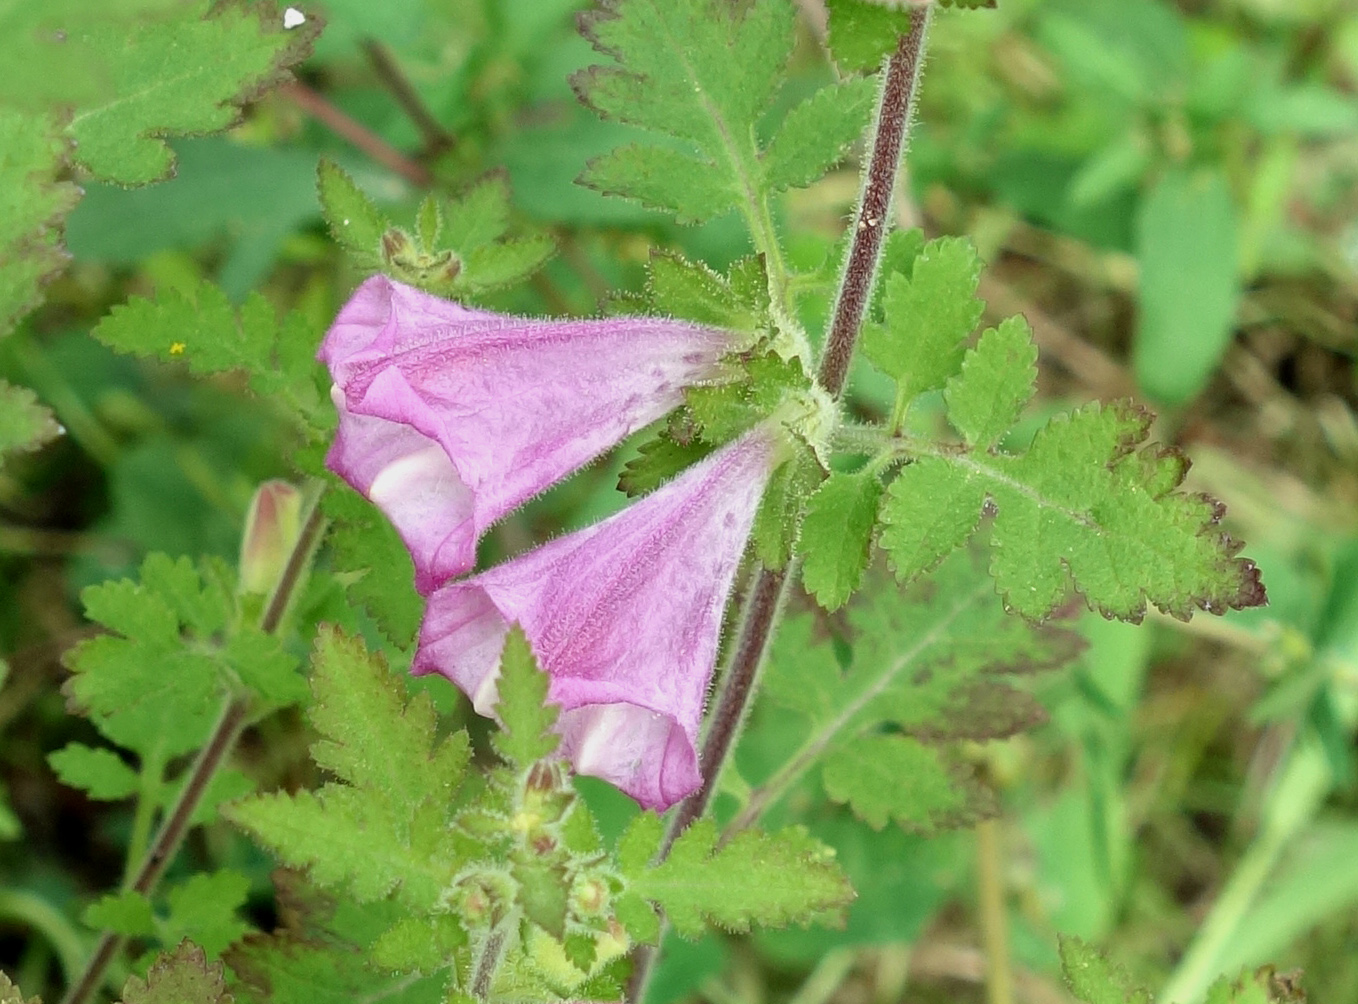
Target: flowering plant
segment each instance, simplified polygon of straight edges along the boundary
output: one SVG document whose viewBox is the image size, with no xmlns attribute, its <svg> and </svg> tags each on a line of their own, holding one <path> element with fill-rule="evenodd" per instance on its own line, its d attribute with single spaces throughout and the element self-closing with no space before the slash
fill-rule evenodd
<svg viewBox="0 0 1358 1004">
<path fill-rule="evenodd" d="M 238 563 L 149 555 L 136 578 L 90 586 L 81 598 L 98 631 L 70 649 L 67 695 L 107 744 L 72 743 L 49 758 L 62 780 L 100 799 L 138 798 L 125 886 L 85 912 L 102 939 L 73 965 L 67 1004 L 92 1000 L 115 962 L 137 968 L 122 990 L 125 1003 L 402 999 L 464 1002 L 647 999 L 667 935 L 853 923 L 854 886 L 872 877 L 834 847 L 832 822 L 925 834 L 986 819 L 998 810 L 969 742 L 1008 737 L 1042 719 L 1042 706 L 1019 672 L 1061 667 L 1083 643 L 1062 619 L 1078 606 L 1134 623 L 1151 607 L 1181 620 L 1263 604 L 1259 571 L 1221 527 L 1222 506 L 1181 489 L 1188 462 L 1149 442 L 1150 413 L 1126 400 L 1087 405 L 1026 424 L 1036 391 L 1037 344 L 1022 316 L 981 329 L 980 258 L 970 241 L 897 226 L 899 177 L 935 9 L 993 7 L 987 0 L 828 3 L 831 80 L 808 94 L 783 86 L 799 19 L 790 0 L 599 0 L 579 20 L 600 61 L 571 78 L 581 101 L 634 138 L 583 163 L 582 186 L 688 225 L 738 216 L 753 252 L 716 270 L 658 246 L 607 316 L 528 316 L 521 287 L 553 254 L 550 235 L 516 233 L 508 182 L 495 173 L 466 186 L 468 152 L 432 136 L 430 166 L 396 155 L 395 167 L 429 194 L 401 227 L 332 159 L 319 166 L 320 205 L 335 243 L 364 277 L 333 320 L 304 295 L 281 323 L 262 292 L 234 298 L 208 280 L 172 281 L 112 309 L 93 333 L 104 345 L 214 374 L 237 370 L 289 440 L 297 485 L 268 479 L 251 503 Z M 80 137 L 84 169 L 116 182 L 149 181 L 171 161 L 158 136 L 212 126 L 212 116 L 162 121 L 137 87 L 106 108 L 42 122 L 47 149 Z M 195 12 L 182 37 L 234 38 L 208 105 L 278 83 L 319 30 L 306 11 L 225 4 Z M 786 192 L 814 184 L 865 136 L 862 185 L 850 229 L 821 266 L 796 258 L 781 215 Z M 226 766 L 247 730 L 259 737 L 299 705 L 315 733 L 310 756 L 327 780 L 251 776 Z M 157 892 L 188 831 L 219 819 L 284 868 L 268 883 L 256 865 L 199 873 Z M 614 463 L 627 503 L 574 529 L 533 525 L 532 500 Z M 42 269 L 5 275 L 4 316 L 27 309 L 61 252 L 40 225 L 21 234 Z M 37 402 L 1 383 L 34 446 L 56 429 Z M 241 917 L 253 883 L 271 896 L 281 923 L 267 933 Z M 124 41 L 173 54 L 176 21 L 168 14 Z M 1068 970 L 1104 972 L 1100 958 L 1068 941 Z M 0 106 L 0 138 L 34 124 Z M 50 205 L 75 197 L 51 166 Z M 147 121 L 109 125 L 132 104 Z M 0 977 L 0 1003 L 23 999 Z"/>
</svg>

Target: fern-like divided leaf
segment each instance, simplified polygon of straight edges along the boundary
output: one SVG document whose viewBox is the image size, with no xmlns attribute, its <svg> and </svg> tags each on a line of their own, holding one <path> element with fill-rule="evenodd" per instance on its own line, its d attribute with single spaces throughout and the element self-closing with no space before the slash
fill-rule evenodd
<svg viewBox="0 0 1358 1004">
<path fill-rule="evenodd" d="M 1037 629 L 1003 612 L 985 572 L 964 552 L 947 561 L 927 583 L 911 587 L 903 596 L 888 588 L 869 590 L 849 611 L 851 658 L 843 667 L 831 641 L 807 615 L 787 619 L 775 642 L 764 692 L 767 700 L 808 719 L 808 739 L 790 761 L 800 771 L 819 765 L 827 793 L 876 828 L 891 820 L 908 829 L 925 833 L 976 820 L 991 811 L 991 798 L 949 746 L 953 740 L 1001 738 L 1044 720 L 1044 711 L 1028 693 L 1012 685 L 1010 678 L 1063 664 L 1077 653 L 1082 642 L 1073 632 L 1054 628 Z"/>
<path fill-rule="evenodd" d="M 870 80 L 851 80 L 827 86 L 789 112 L 767 146 L 759 148 L 756 128 L 781 82 L 794 40 L 795 9 L 783 0 L 758 0 L 741 6 L 720 0 L 602 0 L 597 9 L 581 17 L 581 30 L 598 50 L 616 59 L 615 67 L 593 67 L 577 74 L 572 82 L 581 98 L 603 116 L 664 134 L 670 141 L 626 146 L 592 161 L 580 181 L 605 193 L 623 196 L 675 214 L 683 222 L 701 222 L 735 208 L 757 214 L 767 192 L 808 183 L 820 177 L 862 133 L 870 113 L 874 89 Z"/>
<path fill-rule="evenodd" d="M 340 778 L 316 791 L 261 796 L 233 805 L 226 814 L 291 866 L 307 869 L 321 887 L 346 889 L 358 902 L 373 902 L 395 891 L 401 902 L 418 915 L 430 914 L 464 860 L 447 834 L 470 755 L 465 733 L 458 733 L 436 744 L 436 718 L 427 694 L 406 702 L 403 682 L 357 640 L 327 628 L 318 637 L 313 663 L 311 720 L 322 737 L 312 749 L 317 762 Z"/>
<path fill-rule="evenodd" d="M 963 347 L 980 312 L 980 300 L 960 308 L 976 285 L 979 263 L 966 243 L 944 238 L 924 246 L 909 274 L 899 273 L 886 280 L 883 323 L 869 328 L 867 346 L 873 362 L 899 382 L 898 416 L 923 392 L 944 388 L 949 418 L 965 440 L 955 446 L 908 440 L 903 450 L 910 462 L 890 485 L 883 508 L 881 543 L 901 581 L 911 581 L 967 541 L 988 516 L 983 532 L 993 546 L 991 570 L 1008 607 L 1031 619 L 1042 619 L 1063 603 L 1072 586 L 1103 615 L 1139 622 L 1148 603 L 1185 620 L 1197 609 L 1215 613 L 1262 604 L 1267 599 L 1255 564 L 1237 556 L 1241 547 L 1217 527 L 1225 509 L 1208 497 L 1179 492 L 1189 464 L 1179 453 L 1147 445 L 1151 415 L 1128 402 L 1088 406 L 1049 420 L 1022 456 L 1004 452 L 998 445 L 1033 395 L 1035 350 L 1027 323 L 1018 317 L 984 333 L 969 350 Z"/>
<path fill-rule="evenodd" d="M 1066 984 L 1073 996 L 1083 1004 L 1153 1004 L 1153 997 L 1149 991 L 1136 985 L 1124 969 L 1111 963 L 1103 953 L 1077 938 L 1063 936 L 1060 941 L 1060 955 Z M 1208 991 L 1205 1004 L 1280 1004 L 1288 998 L 1269 992 L 1269 971 L 1267 966 L 1256 974 L 1244 973 L 1234 980 L 1222 976 Z"/>
<path fill-rule="evenodd" d="M 657 865 L 648 862 L 660 835 L 659 817 L 642 815 L 631 826 L 620 842 L 619 860 L 629 882 L 628 895 L 660 906 L 681 936 L 696 937 L 711 923 L 732 932 L 747 932 L 753 925 L 780 926 L 817 919 L 834 919 L 855 895 L 845 876 L 834 860 L 834 851 L 795 826 L 770 835 L 749 829 L 717 849 L 717 825 L 711 820 L 697 821 L 677 840 L 665 861 Z"/>
<path fill-rule="evenodd" d="M 36 395 L 28 389 L 14 386 L 0 379 L 0 471 L 3 467 L 6 454 L 35 450 L 59 434 L 60 428 L 51 411 L 37 402 Z"/>
</svg>

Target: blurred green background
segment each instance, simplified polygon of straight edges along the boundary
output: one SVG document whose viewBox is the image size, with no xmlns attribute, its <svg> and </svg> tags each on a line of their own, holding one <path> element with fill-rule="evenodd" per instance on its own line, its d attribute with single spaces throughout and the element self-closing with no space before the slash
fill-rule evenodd
<svg viewBox="0 0 1358 1004">
<path fill-rule="evenodd" d="M 1001 0 L 1000 10 L 938 16 L 898 211 L 902 223 L 972 237 L 991 267 L 981 289 L 995 317 L 1025 312 L 1042 348 L 1041 390 L 1050 406 L 1136 394 L 1160 412 L 1156 435 L 1192 456 L 1191 485 L 1229 502 L 1226 524 L 1263 568 L 1272 606 L 1227 618 L 1126 626 L 1084 618 L 1089 647 L 1075 667 L 1037 684 L 1052 721 L 1037 732 L 972 751 L 1005 807 L 997 822 L 929 841 L 889 829 L 877 833 L 838 810 L 795 797 L 782 809 L 835 845 L 861 892 L 847 927 L 671 944 L 653 1004 L 692 997 L 724 1004 L 986 1000 L 987 931 L 1008 940 L 1017 1001 L 1061 1002 L 1055 935 L 1070 932 L 1102 943 L 1146 985 L 1192 999 L 1220 972 L 1266 963 L 1303 971 L 1313 1001 L 1358 1001 L 1358 401 L 1358 2 L 1333 0 Z M 93 729 L 63 711 L 61 653 L 85 634 L 76 599 L 81 586 L 130 572 L 148 551 L 234 556 L 246 506 L 261 479 L 288 475 L 286 423 L 231 378 L 209 380 L 112 355 L 87 336 L 100 316 L 130 295 L 214 278 L 238 301 L 253 288 L 308 315 L 319 332 L 358 279 L 321 229 L 313 179 L 318 155 L 331 155 L 396 217 L 412 217 L 425 176 L 459 189 L 492 169 L 508 172 L 520 225 L 552 232 L 561 252 L 529 285 L 491 299 L 497 309 L 554 314 L 594 314 L 611 294 L 638 287 L 651 248 L 676 247 L 719 268 L 750 250 L 734 216 L 692 230 L 573 184 L 587 159 L 626 140 L 628 128 L 602 122 L 575 101 L 566 78 L 594 57 L 573 26 L 579 0 L 328 0 L 325 30 L 295 89 L 265 96 L 230 135 L 179 141 L 176 180 L 136 191 L 90 184 L 67 229 L 73 267 L 51 289 L 47 306 L 0 346 L 0 377 L 33 388 L 57 413 L 66 435 L 0 473 L 0 648 L 10 667 L 0 689 L 0 962 L 27 990 L 50 995 L 91 934 L 75 919 L 91 896 L 118 883 L 132 810 L 124 803 L 93 803 L 56 782 L 44 756 Z M 792 263 L 809 272 L 803 302 L 809 331 L 821 328 L 858 175 L 853 163 L 783 200 L 780 223 Z M 594 467 L 501 525 L 492 553 L 619 508 L 615 460 Z M 273 784 L 307 777 L 306 730 L 294 719 L 267 723 L 243 748 L 247 770 Z M 200 870 L 231 862 L 267 885 L 268 861 L 222 824 L 194 838 L 186 857 Z M 808 0 L 790 101 L 832 73 L 820 51 L 824 9 Z M 752 772 L 777 737 L 778 720 L 759 714 L 740 756 Z M 852 406 L 866 415 L 886 408 L 880 383 L 858 371 Z M 374 140 L 405 155 L 407 178 L 370 156 Z M 620 796 L 588 786 L 612 817 L 626 813 Z M 358 146 L 335 130 L 336 111 L 367 136 Z M 403 108 L 408 85 L 433 121 Z M 259 893 L 253 921 L 269 923 L 268 893 Z"/>
</svg>

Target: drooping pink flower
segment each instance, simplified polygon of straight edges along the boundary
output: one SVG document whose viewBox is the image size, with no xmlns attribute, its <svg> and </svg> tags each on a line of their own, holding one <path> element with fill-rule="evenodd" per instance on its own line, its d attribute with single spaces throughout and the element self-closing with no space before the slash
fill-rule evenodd
<svg viewBox="0 0 1358 1004">
<path fill-rule="evenodd" d="M 326 464 L 381 508 L 402 536 L 415 562 L 418 589 L 424 593 L 474 567 L 477 539 L 496 520 L 680 404 L 684 388 L 714 376 L 719 358 L 737 346 L 737 334 L 669 319 L 633 317 L 598 320 L 543 321 L 472 310 L 377 275 L 360 285 L 327 334 L 317 355 L 330 369 L 340 424 Z"/>
<path fill-rule="evenodd" d="M 520 623 L 551 682 L 549 698 L 561 706 L 562 751 L 579 773 L 602 777 L 650 808 L 667 808 L 701 785 L 696 744 L 704 700 L 717 652 L 723 611 L 766 483 L 780 456 L 780 433 L 768 424 L 759 426 L 621 512 L 586 529 L 568 534 L 471 578 L 445 584 L 430 595 L 413 672 L 441 672 L 468 694 L 480 714 L 490 715 L 495 704 L 500 655 L 510 624 Z"/>
</svg>

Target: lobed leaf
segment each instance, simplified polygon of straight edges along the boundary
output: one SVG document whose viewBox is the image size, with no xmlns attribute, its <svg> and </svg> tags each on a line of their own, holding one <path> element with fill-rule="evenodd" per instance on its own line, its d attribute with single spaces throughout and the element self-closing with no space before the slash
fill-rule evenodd
<svg viewBox="0 0 1358 1004">
<path fill-rule="evenodd" d="M 154 934 L 156 929 L 154 912 L 150 902 L 143 894 L 128 890 L 123 892 L 107 894 L 85 909 L 82 920 L 86 925 L 96 930 L 107 931 L 127 937 L 142 937 Z"/>
<path fill-rule="evenodd" d="M 1100 952 L 1077 937 L 1061 936 L 1059 948 L 1063 973 L 1067 987 L 1076 998 L 1085 1004 L 1154 1004 L 1151 994 L 1143 988 L 1136 987 L 1125 970 L 1115 966 Z"/>
<path fill-rule="evenodd" d="M 139 775 L 110 749 L 92 747 L 76 742 L 72 742 L 47 756 L 48 762 L 63 784 L 85 791 L 88 797 L 98 800 L 116 801 L 127 798 L 136 793 L 139 783 Z"/>
<path fill-rule="evenodd" d="M 37 396 L 31 391 L 0 380 L 0 470 L 2 470 L 6 454 L 36 450 L 60 433 L 60 427 L 49 409 L 37 403 Z"/>
<path fill-rule="evenodd" d="M 144 980 L 136 976 L 129 977 L 120 997 L 123 1004 L 234 1004 L 234 998 L 227 990 L 221 963 L 208 963 L 203 948 L 184 940 L 173 952 L 161 954 L 151 966 Z"/>
<path fill-rule="evenodd" d="M 755 213 L 769 191 L 809 183 L 835 162 L 866 125 L 871 105 L 871 87 L 859 81 L 831 85 L 786 115 L 766 149 L 758 146 L 756 128 L 782 80 L 794 39 L 795 15 L 791 6 L 778 0 L 757 0 L 740 6 L 720 0 L 601 0 L 597 9 L 581 17 L 582 31 L 599 51 L 614 58 L 616 66 L 595 66 L 576 74 L 572 82 L 580 97 L 604 117 L 639 126 L 680 141 L 629 145 L 590 161 L 580 180 L 585 185 L 673 212 L 682 222 L 699 223 L 736 207 Z"/>
<path fill-rule="evenodd" d="M 540 668 L 522 628 L 515 624 L 508 633 L 501 656 L 498 680 L 498 698 L 495 711 L 501 727 L 492 740 L 497 753 L 512 765 L 521 769 L 551 755 L 559 747 L 560 737 L 552 731 L 559 714 L 559 706 L 547 702 L 550 679 Z"/>
<path fill-rule="evenodd" d="M 1023 409 L 1036 392 L 1037 351 L 1026 319 L 1014 317 L 983 333 L 976 346 L 966 353 L 959 373 L 947 382 L 944 395 L 950 421 L 973 448 L 987 448 L 993 445 L 1013 427 Z"/>
<path fill-rule="evenodd" d="M 941 388 L 962 362 L 963 343 L 981 317 L 985 304 L 976 297 L 982 264 L 969 239 L 945 237 L 927 243 L 914 263 L 910 274 L 898 273 L 886 277 L 882 299 L 884 322 L 865 325 L 863 333 L 863 352 L 875 366 L 897 381 L 899 398 L 906 404 L 925 391 Z"/>
<path fill-rule="evenodd" d="M 854 474 L 834 473 L 810 496 L 797 540 L 797 551 L 803 556 L 802 575 L 804 586 L 825 609 L 833 611 L 843 605 L 858 588 L 868 564 L 883 488 L 876 474 L 865 469 Z"/>
<path fill-rule="evenodd" d="M 629 890 L 661 906 L 679 934 L 696 938 L 709 922 L 733 932 L 748 931 L 752 925 L 781 926 L 841 910 L 853 897 L 853 890 L 835 861 L 833 850 L 815 840 L 800 828 L 788 828 L 772 835 L 748 829 L 720 848 L 716 848 L 717 830 L 715 822 L 705 818 L 695 823 L 677 839 L 665 861 L 630 877 Z"/>
</svg>

